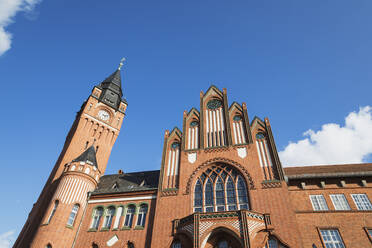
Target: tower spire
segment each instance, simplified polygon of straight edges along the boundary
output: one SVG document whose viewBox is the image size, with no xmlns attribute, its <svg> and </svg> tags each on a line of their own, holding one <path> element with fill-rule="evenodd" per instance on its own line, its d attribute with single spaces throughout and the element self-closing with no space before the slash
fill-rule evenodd
<svg viewBox="0 0 372 248">
<path fill-rule="evenodd" d="M 126 103 L 125 100 L 122 99 L 123 95 L 122 91 L 121 74 L 121 69 L 126 58 L 122 58 L 116 71 L 115 71 L 108 77 L 104 80 L 96 87 L 103 91 L 100 95 L 99 100 L 113 108 L 117 110 L 119 106 L 122 101 Z"/>
</svg>

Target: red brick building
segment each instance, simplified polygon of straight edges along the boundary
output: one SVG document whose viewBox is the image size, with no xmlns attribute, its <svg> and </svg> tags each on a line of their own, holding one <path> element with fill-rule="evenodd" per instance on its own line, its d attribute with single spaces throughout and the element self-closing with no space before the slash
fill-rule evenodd
<svg viewBox="0 0 372 248">
<path fill-rule="evenodd" d="M 110 153 L 120 130 L 128 102 L 122 99 L 120 68 L 101 83 L 93 88 L 92 93 L 83 104 L 67 137 L 61 154 L 38 200 L 34 206 L 14 246 L 18 248 L 32 247 L 37 248 L 139 247 L 170 248 L 188 247 L 205 248 L 217 247 L 222 248 L 274 248 L 278 247 L 303 248 L 337 247 L 360 248 L 372 247 L 372 206 L 370 200 L 372 196 L 372 164 L 360 164 L 282 168 L 278 155 L 269 120 L 256 117 L 250 122 L 245 102 L 228 104 L 227 92 L 212 86 L 204 93 L 200 92 L 200 108 L 184 112 L 182 129 L 175 128 L 165 132 L 162 159 L 160 170 L 104 175 Z"/>
</svg>

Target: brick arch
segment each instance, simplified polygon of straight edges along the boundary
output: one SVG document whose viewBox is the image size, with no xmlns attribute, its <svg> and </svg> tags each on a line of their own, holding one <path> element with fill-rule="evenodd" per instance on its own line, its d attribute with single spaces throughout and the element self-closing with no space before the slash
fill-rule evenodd
<svg viewBox="0 0 372 248">
<path fill-rule="evenodd" d="M 255 189 L 254 183 L 249 173 L 245 167 L 234 161 L 226 158 L 218 157 L 206 161 L 197 167 L 193 172 L 189 178 L 186 187 L 185 194 L 190 194 L 190 191 L 192 183 L 195 179 L 196 174 L 197 175 L 199 171 L 201 171 L 205 169 L 212 164 L 218 162 L 225 163 L 234 167 L 242 174 L 245 179 L 246 180 L 248 189 L 251 190 Z"/>
<path fill-rule="evenodd" d="M 230 226 L 225 224 L 219 223 L 217 224 L 216 222 L 216 224 L 206 230 L 203 235 L 201 235 L 199 240 L 201 241 L 201 248 L 204 248 L 211 237 L 212 236 L 219 232 L 220 233 L 225 233 L 229 236 L 231 236 L 238 242 L 242 248 L 243 246 L 241 238 L 241 233 Z"/>
</svg>

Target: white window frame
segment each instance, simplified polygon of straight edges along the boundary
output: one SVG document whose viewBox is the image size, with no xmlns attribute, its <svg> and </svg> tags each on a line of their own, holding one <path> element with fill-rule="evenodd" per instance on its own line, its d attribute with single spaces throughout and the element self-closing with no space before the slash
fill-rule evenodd
<svg viewBox="0 0 372 248">
<path fill-rule="evenodd" d="M 310 200 L 314 211 L 326 211 L 330 209 L 328 207 L 326 201 L 323 195 L 321 194 L 319 195 L 309 195 Z"/>
<path fill-rule="evenodd" d="M 146 223 L 146 219 L 148 210 L 148 205 L 146 204 L 142 204 L 139 208 L 139 210 L 137 216 L 137 221 L 136 226 L 144 227 Z M 144 207 L 146 211 L 143 211 L 143 207 Z"/>
<path fill-rule="evenodd" d="M 351 209 L 346 198 L 344 194 L 330 194 L 330 197 L 336 211 L 337 210 L 349 210 Z"/>
<path fill-rule="evenodd" d="M 323 242 L 326 247 L 332 247 L 345 248 L 345 246 L 339 231 L 337 230 L 339 229 L 320 229 L 319 231 Z M 328 246 L 329 245 L 331 246 Z"/>
<path fill-rule="evenodd" d="M 364 211 L 368 210 L 372 210 L 372 205 L 367 195 L 367 194 L 362 193 L 360 194 L 351 194 L 351 195 L 356 206 L 358 210 L 362 210 Z"/>
<path fill-rule="evenodd" d="M 103 207 L 98 207 L 94 209 L 94 212 L 91 225 L 91 229 L 98 229 L 102 218 L 103 216 L 104 211 Z M 97 215 L 98 210 L 102 210 L 100 215 Z"/>
</svg>

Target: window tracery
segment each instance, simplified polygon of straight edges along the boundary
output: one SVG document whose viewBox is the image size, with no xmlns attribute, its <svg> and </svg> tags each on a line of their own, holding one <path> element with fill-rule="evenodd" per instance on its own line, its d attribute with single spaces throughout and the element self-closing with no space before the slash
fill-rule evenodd
<svg viewBox="0 0 372 248">
<path fill-rule="evenodd" d="M 243 178 L 236 170 L 229 166 L 222 164 L 218 165 L 215 165 L 208 169 L 200 175 L 196 182 L 194 190 L 194 212 L 204 212 L 227 211 L 232 211 L 240 209 L 249 209 L 248 197 L 246 185 Z"/>
</svg>

